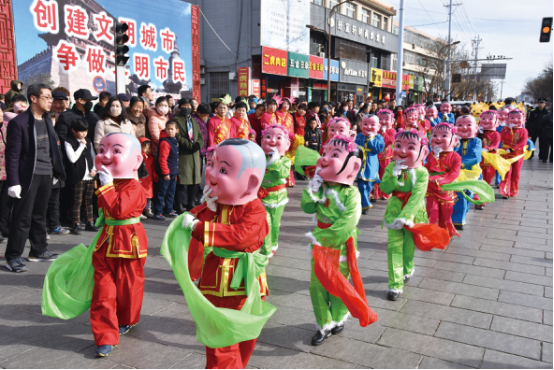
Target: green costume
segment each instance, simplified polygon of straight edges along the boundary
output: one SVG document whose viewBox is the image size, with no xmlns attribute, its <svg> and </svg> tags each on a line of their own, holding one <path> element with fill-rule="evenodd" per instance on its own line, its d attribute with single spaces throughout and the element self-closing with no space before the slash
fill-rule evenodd
<svg viewBox="0 0 554 370">
<path fill-rule="evenodd" d="M 340 250 L 339 271 L 348 279 L 350 275 L 346 257 L 346 241 L 352 236 L 357 251 L 357 232 L 356 228 L 361 215 L 361 196 L 356 186 L 340 185 L 329 186 L 328 183 L 324 183 L 315 195 L 309 187 L 304 189 L 301 201 L 301 207 L 304 212 L 310 214 L 316 214 L 318 225 L 313 232 L 306 235 L 311 239 L 310 254 L 314 244 Z M 341 299 L 328 293 L 324 288 L 314 273 L 314 258 L 311 262 L 312 266 L 309 290 L 316 319 L 319 330 L 327 331 L 345 322 L 349 313 Z M 332 225 L 326 228 L 320 228 L 323 224 Z"/>
<path fill-rule="evenodd" d="M 382 224 L 388 226 L 388 253 L 389 289 L 402 292 L 405 276 L 413 276 L 414 266 L 413 262 L 415 246 L 412 234 L 402 226 L 406 225 L 410 227 L 416 224 L 428 222 L 425 198 L 429 177 L 427 169 L 423 166 L 413 169 L 403 170 L 399 177 L 392 175 L 395 162 L 391 162 L 387 167 L 380 185 L 380 191 L 392 195 L 387 205 Z"/>
<path fill-rule="evenodd" d="M 288 202 L 288 194 L 285 186 L 286 181 L 290 174 L 291 164 L 290 159 L 285 156 L 282 156 L 272 162 L 268 161 L 265 174 L 261 186 L 260 193 L 264 193 L 262 198 L 262 202 L 267 212 L 267 220 L 270 232 L 267 236 L 261 249 L 261 253 L 267 256 L 272 256 L 278 248 L 278 240 L 282 216 L 286 205 Z M 283 187 L 278 190 L 271 190 L 277 187 Z"/>
</svg>

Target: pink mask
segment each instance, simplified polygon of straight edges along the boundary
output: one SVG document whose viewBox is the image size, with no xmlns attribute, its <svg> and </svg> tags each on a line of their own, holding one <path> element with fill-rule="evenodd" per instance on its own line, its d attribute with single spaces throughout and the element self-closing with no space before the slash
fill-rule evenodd
<svg viewBox="0 0 554 370">
<path fill-rule="evenodd" d="M 508 121 L 508 115 L 509 111 L 506 109 L 502 109 L 498 111 L 498 114 L 500 123 L 506 124 Z"/>
<path fill-rule="evenodd" d="M 478 128 L 474 116 L 462 116 L 457 119 L 455 126 L 457 130 L 457 134 L 463 139 L 468 139 L 475 138 L 478 133 Z"/>
<path fill-rule="evenodd" d="M 499 121 L 498 116 L 492 113 L 483 113 L 480 118 L 480 126 L 485 130 L 491 131 L 496 130 L 499 124 Z"/>
<path fill-rule="evenodd" d="M 426 114 L 427 117 L 432 119 L 437 118 L 438 118 L 438 112 L 435 106 L 431 106 L 425 110 Z"/>
<path fill-rule="evenodd" d="M 508 120 L 508 124 L 513 128 L 521 128 L 525 122 L 525 115 L 518 111 L 515 112 L 513 111 L 509 113 Z"/>
<path fill-rule="evenodd" d="M 459 142 L 459 139 L 457 135 L 453 133 L 450 129 L 441 126 L 445 125 L 438 125 L 433 129 L 431 137 L 431 147 L 434 151 L 434 148 L 438 147 L 444 152 L 452 152 L 456 146 Z"/>
<path fill-rule="evenodd" d="M 367 116 L 362 119 L 361 129 L 364 136 L 373 136 L 377 134 L 381 126 L 379 121 L 380 121 L 378 117 L 376 116 Z"/>
<path fill-rule="evenodd" d="M 265 154 L 270 154 L 276 149 L 279 155 L 283 156 L 289 148 L 291 144 L 288 134 L 284 132 L 283 128 L 271 126 L 263 132 L 261 142 L 261 146 Z"/>
<path fill-rule="evenodd" d="M 452 106 L 448 103 L 442 103 L 440 109 L 441 113 L 446 114 L 447 114 L 451 113 L 452 109 Z"/>
<path fill-rule="evenodd" d="M 394 123 L 394 115 L 392 114 L 380 114 L 378 115 L 379 119 L 379 123 L 381 126 L 381 128 L 383 128 L 386 130 L 391 129 Z"/>
<path fill-rule="evenodd" d="M 417 122 L 419 117 L 419 113 L 418 109 L 411 109 L 404 113 L 406 114 L 406 122 L 412 125 Z"/>
<path fill-rule="evenodd" d="M 348 140 L 349 144 L 343 145 L 334 143 L 330 143 L 325 146 L 323 154 L 318 160 L 316 166 L 319 170 L 318 174 L 324 181 L 338 183 L 352 186 L 361 167 L 361 159 L 351 155 L 344 169 L 343 168 L 345 162 L 350 153 L 348 146 L 351 145 L 355 145 L 352 141 Z"/>
<path fill-rule="evenodd" d="M 349 136 L 350 127 L 348 125 L 345 121 L 339 120 L 337 120 L 332 122 L 329 126 L 328 134 L 328 138 L 329 140 L 333 139 L 336 135 L 347 136 Z"/>
<path fill-rule="evenodd" d="M 239 139 L 227 139 L 218 145 L 211 158 L 211 166 L 207 166 L 205 175 L 206 183 L 211 190 L 210 197 L 218 197 L 217 203 L 228 205 L 243 205 L 257 198 L 257 193 L 262 181 L 265 170 L 266 160 L 264 152 L 257 144 L 247 140 Z M 240 145 L 222 145 L 231 140 Z"/>
<path fill-rule="evenodd" d="M 27 110 L 28 108 L 28 107 L 27 103 L 21 102 L 16 102 L 14 105 L 13 111 L 18 114 L 23 112 Z"/>
<path fill-rule="evenodd" d="M 135 137 L 128 134 L 120 133 L 114 133 L 104 136 L 101 140 L 98 149 L 98 153 L 95 159 L 95 166 L 97 170 L 102 170 L 102 166 L 109 170 L 114 179 L 137 179 L 137 172 L 143 160 L 141 152 L 141 144 Z"/>
<path fill-rule="evenodd" d="M 429 152 L 428 146 L 423 144 L 423 148 L 418 138 L 409 138 L 401 135 L 396 138 L 394 145 L 393 152 L 393 159 L 395 162 L 402 161 L 402 165 L 406 165 L 408 168 L 417 168 L 421 166 L 424 160 L 427 156 Z"/>
</svg>

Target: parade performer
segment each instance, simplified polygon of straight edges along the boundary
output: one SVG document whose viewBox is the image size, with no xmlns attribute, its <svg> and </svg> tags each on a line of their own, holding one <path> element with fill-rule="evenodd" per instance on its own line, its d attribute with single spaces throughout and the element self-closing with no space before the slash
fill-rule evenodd
<svg viewBox="0 0 554 370">
<path fill-rule="evenodd" d="M 370 196 L 374 183 L 380 183 L 379 168 L 379 162 L 378 155 L 382 152 L 385 147 L 385 142 L 382 136 L 378 134 L 380 127 L 380 122 L 377 116 L 372 114 L 363 117 L 361 127 L 362 132 L 357 135 L 355 142 L 362 148 L 363 154 L 363 159 L 361 168 L 357 178 L 357 185 L 361 195 L 362 207 L 362 214 L 367 214 L 369 209 L 373 207 L 370 202 Z"/>
<path fill-rule="evenodd" d="M 289 132 L 281 126 L 275 125 L 267 128 L 262 134 L 261 146 L 267 158 L 266 169 L 258 195 L 266 209 L 269 232 L 260 253 L 269 257 L 273 256 L 278 248 L 278 240 L 282 217 L 285 207 L 288 202 L 286 183 L 291 171 L 291 162 L 285 155 L 291 144 L 289 137 Z"/>
<path fill-rule="evenodd" d="M 503 181 L 500 183 L 499 190 L 504 199 L 517 196 L 519 189 L 519 185 L 520 175 L 528 142 L 528 131 L 523 126 L 525 122 L 525 113 L 521 110 L 515 109 L 509 112 L 508 119 L 508 125 L 500 132 L 503 152 L 502 157 L 508 160 L 515 160 L 512 164 Z"/>
<path fill-rule="evenodd" d="M 69 319 L 77 316 L 90 308 L 91 327 L 97 348 L 96 357 L 106 357 L 119 342 L 119 336 L 128 333 L 131 328 L 139 322 L 144 288 L 144 273 L 143 269 L 147 254 L 147 235 L 139 219 L 146 204 L 146 197 L 143 186 L 137 180 L 137 173 L 143 162 L 140 142 L 133 136 L 122 133 L 112 133 L 103 137 L 99 145 L 95 163 L 100 179 L 101 187 L 96 191 L 100 216 L 96 224 L 102 227 L 88 249 L 82 244 L 63 254 L 51 266 L 46 275 L 43 292 L 42 307 L 43 314 L 64 319 Z"/>
<path fill-rule="evenodd" d="M 363 283 L 357 267 L 357 232 L 356 227 L 360 218 L 361 205 L 359 192 L 353 184 L 362 165 L 363 151 L 349 137 L 337 135 L 327 143 L 322 156 L 316 161 L 316 174 L 302 194 L 301 207 L 304 212 L 316 215 L 317 226 L 312 233 L 306 234 L 311 242 L 312 267 L 309 289 L 318 330 L 312 338 L 311 345 L 321 345 L 327 337 L 342 331 L 345 323 L 350 314 L 357 319 L 364 328 L 377 320 L 377 316 L 368 306 Z M 303 152 L 308 155 L 319 156 L 314 152 L 302 147 L 296 156 L 302 157 Z M 353 286 L 347 281 L 351 274 Z M 302 174 L 302 169 L 297 165 L 296 170 Z M 299 162 L 303 162 L 303 158 L 298 158 Z"/>
<path fill-rule="evenodd" d="M 441 122 L 439 118 L 438 117 L 438 111 L 434 104 L 431 102 L 427 105 L 425 109 L 426 115 L 427 120 L 429 121 L 432 127 L 434 127 L 439 123 Z"/>
<path fill-rule="evenodd" d="M 482 141 L 482 159 L 480 165 L 482 172 L 483 180 L 489 185 L 495 177 L 496 171 L 499 170 L 503 172 L 502 177 L 504 177 L 508 169 L 509 171 L 509 163 L 502 158 L 497 152 L 501 142 L 501 136 L 497 129 L 500 121 L 499 120 L 497 111 L 492 110 L 488 110 L 483 112 L 480 116 L 479 133 L 479 137 Z M 477 205 L 476 209 L 480 210 L 484 209 L 485 204 L 481 205 Z"/>
<path fill-rule="evenodd" d="M 414 106 L 415 107 L 409 107 L 405 109 L 406 121 L 403 127 L 405 130 L 409 130 L 413 128 L 414 128 L 419 131 L 426 133 L 428 131 L 427 130 L 424 125 L 422 125 L 419 121 L 419 110 L 418 108 Z"/>
<path fill-rule="evenodd" d="M 427 133 L 430 133 L 433 127 L 428 119 L 426 119 L 426 112 L 425 105 L 423 104 L 417 104 L 416 106 L 418 110 L 419 114 L 418 121 L 419 125 L 424 128 Z"/>
<path fill-rule="evenodd" d="M 459 116 L 455 123 L 457 133 L 461 140 L 459 145 L 456 147 L 456 151 L 462 158 L 462 167 L 458 180 L 462 181 L 469 180 L 477 180 L 481 178 L 481 169 L 479 165 L 482 159 L 482 141 L 477 137 L 478 129 L 475 118 L 470 115 Z M 467 197 L 458 192 L 453 211 L 452 220 L 457 230 L 462 230 L 466 222 L 466 215 L 470 208 L 471 202 L 467 199 L 473 199 L 476 195 L 471 191 L 466 189 L 465 193 Z"/>
<path fill-rule="evenodd" d="M 289 134 L 289 138 L 291 144 L 285 155 L 291 162 L 293 166 L 297 148 L 304 145 L 304 135 L 295 134 L 295 121 L 293 117 L 289 112 L 291 106 L 295 104 L 295 98 L 288 98 L 286 97 L 281 100 L 281 104 L 277 113 L 281 118 L 281 125 Z M 290 174 L 288 178 L 286 183 L 287 187 L 292 187 L 296 185 L 292 165 L 290 169 Z"/>
<path fill-rule="evenodd" d="M 226 117 L 229 108 L 228 105 L 233 102 L 229 95 L 226 95 L 225 98 L 220 98 L 217 104 L 216 111 L 216 115 L 208 120 L 208 132 L 209 136 L 208 143 L 208 147 L 217 145 L 224 140 L 228 138 L 232 137 L 233 131 L 233 123 L 230 119 Z"/>
<path fill-rule="evenodd" d="M 350 121 L 343 117 L 336 117 L 331 119 L 328 124 L 328 128 L 327 141 L 324 142 L 320 150 L 319 154 L 322 155 L 325 145 L 337 135 L 344 136 L 350 136 L 351 125 Z"/>
<path fill-rule="evenodd" d="M 459 176 L 461 168 L 461 156 L 453 149 L 458 145 L 459 141 L 455 127 L 447 123 L 440 123 L 433 128 L 431 136 L 431 147 L 433 152 L 429 154 L 425 166 L 429 173 L 429 182 L 426 195 L 426 208 L 428 215 L 429 223 L 434 224 L 438 223 L 440 227 L 447 230 L 451 239 L 455 235 L 459 237 L 460 235 L 456 230 L 452 222 L 453 207 L 457 194 L 453 191 L 446 191 L 442 190 L 441 186 L 456 181 Z"/>
<path fill-rule="evenodd" d="M 392 153 L 393 149 L 394 137 L 397 131 L 393 128 L 394 124 L 394 114 L 391 110 L 383 109 L 378 112 L 379 122 L 381 126 L 380 133 L 384 140 L 385 148 L 378 154 L 379 164 L 379 178 L 382 179 L 386 168 L 392 159 Z M 379 190 L 379 183 L 375 183 L 374 190 L 375 199 L 389 199 L 390 195 L 384 193 Z"/>
<path fill-rule="evenodd" d="M 247 140 L 232 138 L 224 141 L 217 146 L 212 156 L 211 164 L 206 170 L 205 202 L 192 210 L 190 214 L 182 214 L 171 224 L 165 235 L 161 252 L 171 265 L 185 296 L 192 316 L 196 324 L 196 339 L 206 346 L 206 368 L 245 368 L 252 353 L 261 329 L 277 308 L 264 301 L 268 293 L 265 271 L 269 258 L 260 254 L 260 249 L 269 230 L 266 219 L 266 211 L 257 194 L 265 171 L 266 159 L 263 150 L 256 144 Z M 213 248 L 202 263 L 205 246 Z M 198 287 L 191 282 L 200 276 Z"/>
<path fill-rule="evenodd" d="M 234 115 L 231 119 L 232 125 L 233 123 L 232 136 L 230 137 L 234 137 L 244 139 L 249 139 L 250 127 L 248 118 L 246 113 L 248 107 L 245 102 L 240 102 L 235 105 L 235 111 Z"/>
<path fill-rule="evenodd" d="M 440 113 L 439 111 L 438 117 L 441 122 L 447 122 L 451 124 L 455 124 L 455 117 L 453 113 L 452 112 L 452 107 L 450 103 L 447 102 L 449 101 L 443 100 L 440 109 Z"/>
<path fill-rule="evenodd" d="M 267 111 L 260 117 L 261 129 L 264 130 L 268 127 L 274 125 L 281 125 L 281 116 L 276 113 L 277 108 L 281 101 L 276 95 L 274 98 L 267 101 Z M 277 98 L 278 100 L 274 99 Z"/>
</svg>

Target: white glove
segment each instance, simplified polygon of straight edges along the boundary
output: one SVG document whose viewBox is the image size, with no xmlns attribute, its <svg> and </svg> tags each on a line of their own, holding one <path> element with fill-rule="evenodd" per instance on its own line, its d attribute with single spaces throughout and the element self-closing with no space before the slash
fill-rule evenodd
<svg viewBox="0 0 554 370">
<path fill-rule="evenodd" d="M 101 167 L 102 169 L 98 171 L 98 173 L 101 185 L 104 186 L 107 184 L 113 183 L 113 176 L 112 176 L 110 171 L 103 165 Z"/>
<path fill-rule="evenodd" d="M 513 129 L 514 125 L 512 124 L 508 124 L 508 127 L 511 129 Z"/>
<path fill-rule="evenodd" d="M 478 128 L 480 134 L 483 134 L 484 132 L 484 128 L 481 126 L 479 126 L 479 130 Z"/>
<path fill-rule="evenodd" d="M 510 153 L 514 150 L 510 149 L 506 149 L 504 150 L 508 153 Z"/>
<path fill-rule="evenodd" d="M 397 161 L 396 161 L 392 171 L 393 176 L 400 176 L 402 172 L 402 170 L 405 170 L 409 167 L 401 164 L 405 161 L 403 160 L 399 160 Z"/>
<path fill-rule="evenodd" d="M 270 155 L 270 157 L 267 162 L 266 165 L 268 167 L 274 162 L 278 159 L 279 159 L 280 156 L 276 148 L 274 148 Z"/>
<path fill-rule="evenodd" d="M 483 147 L 482 152 L 489 152 L 489 150 L 485 148 L 484 149 Z"/>
<path fill-rule="evenodd" d="M 438 159 L 441 152 L 443 151 L 442 148 L 441 148 L 437 146 L 438 147 L 433 148 L 433 153 L 434 157 Z"/>
<path fill-rule="evenodd" d="M 397 218 L 398 219 L 394 219 L 393 223 L 389 224 L 386 224 L 386 227 L 393 230 L 399 230 L 403 228 L 404 226 L 405 225 L 409 227 L 413 227 L 414 226 L 414 222 L 409 220 Z"/>
<path fill-rule="evenodd" d="M 318 192 L 324 180 L 319 176 L 319 172 L 321 171 L 321 168 L 317 168 L 315 172 L 315 174 L 312 180 L 310 180 L 308 185 L 312 192 L 316 193 L 317 192 Z"/>
<path fill-rule="evenodd" d="M 386 128 L 387 127 L 383 126 L 382 125 L 381 130 L 383 133 L 386 133 Z"/>
<path fill-rule="evenodd" d="M 376 135 L 372 134 L 370 134 L 368 138 L 368 142 L 369 141 L 374 139 Z"/>
<path fill-rule="evenodd" d="M 199 221 L 199 220 L 195 218 L 195 217 L 188 213 L 184 215 L 182 222 L 182 227 L 185 229 L 190 227 L 191 231 L 194 231 Z"/>
<path fill-rule="evenodd" d="M 217 212 L 217 202 L 216 202 L 218 198 L 217 196 L 213 197 L 208 196 L 212 192 L 213 188 L 212 190 L 208 185 L 206 185 L 203 192 L 205 200 L 209 209 L 214 212 Z"/>
<path fill-rule="evenodd" d="M 16 198 L 21 199 L 21 191 L 22 189 L 20 185 L 14 185 L 16 186 L 9 187 L 8 190 L 8 195 L 13 198 Z"/>
</svg>

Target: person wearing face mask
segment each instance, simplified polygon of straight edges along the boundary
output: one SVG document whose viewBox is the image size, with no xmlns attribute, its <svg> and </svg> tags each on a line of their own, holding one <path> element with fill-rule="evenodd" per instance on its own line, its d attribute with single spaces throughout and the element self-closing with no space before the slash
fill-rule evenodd
<svg viewBox="0 0 554 370">
<path fill-rule="evenodd" d="M 130 100 L 129 107 L 126 108 L 126 115 L 133 125 L 135 130 L 135 134 L 137 138 L 148 137 L 149 139 L 149 133 L 147 129 L 146 122 L 146 118 L 143 113 L 144 105 L 142 99 L 134 95 Z"/>
<path fill-rule="evenodd" d="M 155 105 L 148 110 L 148 130 L 153 143 L 153 155 L 157 156 L 160 137 L 160 133 L 165 129 L 165 124 L 169 119 L 168 115 L 169 111 L 169 106 L 166 96 L 161 97 L 157 98 Z"/>
<path fill-rule="evenodd" d="M 11 108 L 4 112 L 3 121 L 5 123 L 9 122 L 10 120 L 14 118 L 19 114 L 27 110 L 28 106 L 27 103 L 27 99 L 22 95 L 15 95 L 12 99 L 12 101 Z"/>
<path fill-rule="evenodd" d="M 110 99 L 102 111 L 101 119 L 97 123 L 94 134 L 94 146 L 97 151 L 102 138 L 108 134 L 118 132 L 129 134 L 135 136 L 135 130 L 133 124 L 127 118 L 126 112 L 123 108 L 123 104 L 117 96 L 110 98 Z"/>
<path fill-rule="evenodd" d="M 55 129 L 63 145 L 67 140 L 68 136 L 73 136 L 71 129 L 71 124 L 78 119 L 83 118 L 87 121 L 89 129 L 87 137 L 92 140 L 97 122 L 99 121 L 99 117 L 92 110 L 93 104 L 92 102 L 98 99 L 98 96 L 93 96 L 89 90 L 85 89 L 76 90 L 73 95 L 75 100 L 75 103 L 71 109 L 60 114 L 56 122 Z"/>
</svg>

